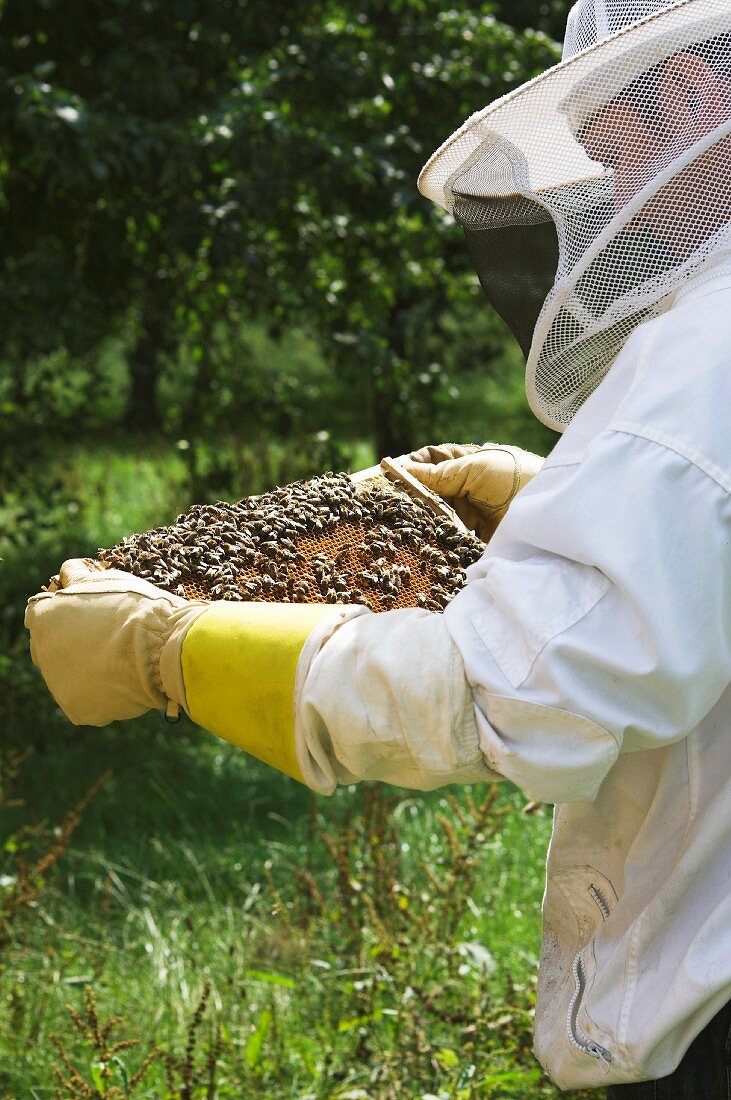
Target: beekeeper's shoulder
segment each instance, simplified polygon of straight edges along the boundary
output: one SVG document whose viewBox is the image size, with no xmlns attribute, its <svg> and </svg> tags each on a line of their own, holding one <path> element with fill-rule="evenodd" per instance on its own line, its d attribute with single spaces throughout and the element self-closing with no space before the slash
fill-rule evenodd
<svg viewBox="0 0 731 1100">
<path fill-rule="evenodd" d="M 680 294 L 667 312 L 635 331 L 631 339 L 637 359 L 633 382 L 613 417 L 610 428 L 640 436 L 675 452 L 695 464 L 731 493 L 731 438 L 727 425 L 728 409 L 731 403 L 731 263 L 727 269 L 696 280 Z"/>
</svg>

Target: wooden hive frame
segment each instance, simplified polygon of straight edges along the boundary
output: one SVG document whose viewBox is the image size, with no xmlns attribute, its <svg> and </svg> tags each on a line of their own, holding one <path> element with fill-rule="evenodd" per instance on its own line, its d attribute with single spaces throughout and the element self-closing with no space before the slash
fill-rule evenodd
<svg viewBox="0 0 731 1100">
<path fill-rule="evenodd" d="M 352 474 L 331 474 L 286 486 L 236 502 L 194 506 L 170 525 L 124 538 L 115 547 L 99 550 L 98 560 L 103 566 L 121 568 L 185 598 L 300 602 L 363 603 L 375 611 L 418 606 L 440 612 L 465 582 L 464 568 L 478 559 L 485 548 L 441 499 L 432 494 L 394 460 L 386 459 L 380 465 Z"/>
</svg>

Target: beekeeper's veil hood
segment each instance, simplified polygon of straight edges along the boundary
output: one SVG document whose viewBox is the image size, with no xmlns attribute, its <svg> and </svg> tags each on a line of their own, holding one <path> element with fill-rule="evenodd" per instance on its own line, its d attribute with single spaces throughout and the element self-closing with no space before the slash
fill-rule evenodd
<svg viewBox="0 0 731 1100">
<path fill-rule="evenodd" d="M 527 355 L 527 394 L 534 412 L 547 424 L 561 431 L 603 377 L 634 327 L 668 308 L 681 285 L 731 246 L 731 171 L 731 4 L 724 0 L 579 0 L 569 14 L 563 60 L 550 70 L 469 118 L 433 155 L 418 177 L 421 193 L 447 209 L 463 227 L 486 294 L 511 327 Z"/>
</svg>

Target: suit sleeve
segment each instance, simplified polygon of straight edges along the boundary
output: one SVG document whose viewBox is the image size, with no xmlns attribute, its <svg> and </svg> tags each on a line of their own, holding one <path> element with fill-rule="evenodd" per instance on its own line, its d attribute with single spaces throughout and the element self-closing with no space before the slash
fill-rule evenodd
<svg viewBox="0 0 731 1100">
<path fill-rule="evenodd" d="M 311 766 L 309 783 L 326 793 L 337 783 L 368 777 L 422 789 L 498 775 L 511 779 L 530 796 L 549 802 L 592 800 L 619 753 L 659 747 L 685 737 L 712 708 L 728 685 L 731 666 L 731 509 L 727 487 L 669 441 L 661 442 L 625 431 L 606 430 L 594 439 L 580 463 L 545 467 L 515 501 L 483 558 L 469 573 L 469 583 L 440 617 L 419 610 L 360 616 L 313 637 L 299 669 L 296 706 L 299 750 Z"/>
</svg>

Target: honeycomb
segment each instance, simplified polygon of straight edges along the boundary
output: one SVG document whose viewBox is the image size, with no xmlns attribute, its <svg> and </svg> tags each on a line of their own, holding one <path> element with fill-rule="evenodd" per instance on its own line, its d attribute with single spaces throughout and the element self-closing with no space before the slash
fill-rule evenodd
<svg viewBox="0 0 731 1100">
<path fill-rule="evenodd" d="M 430 494 L 413 495 L 417 483 L 392 482 L 379 473 L 359 480 L 347 474 L 330 473 L 236 502 L 196 505 L 170 525 L 127 537 L 112 548 L 99 550 L 98 561 L 105 566 L 120 568 L 187 599 L 364 604 L 376 612 L 397 608 L 420 607 L 440 612 L 465 583 L 465 568 L 480 558 L 485 545 L 462 528 L 444 505 L 437 509 L 424 499 Z"/>
</svg>

